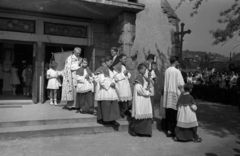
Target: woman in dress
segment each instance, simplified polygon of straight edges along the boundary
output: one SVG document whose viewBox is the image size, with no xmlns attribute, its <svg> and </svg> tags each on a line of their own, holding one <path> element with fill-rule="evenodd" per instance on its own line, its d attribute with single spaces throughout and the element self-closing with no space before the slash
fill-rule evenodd
<svg viewBox="0 0 240 156">
<path fill-rule="evenodd" d="M 18 68 L 17 70 L 16 65 L 17 64 L 13 63 L 11 69 L 11 81 L 10 81 L 13 88 L 12 92 L 13 90 L 13 95 L 16 96 L 16 91 L 17 85 L 21 84 L 20 83 L 18 73 Z"/>
</svg>

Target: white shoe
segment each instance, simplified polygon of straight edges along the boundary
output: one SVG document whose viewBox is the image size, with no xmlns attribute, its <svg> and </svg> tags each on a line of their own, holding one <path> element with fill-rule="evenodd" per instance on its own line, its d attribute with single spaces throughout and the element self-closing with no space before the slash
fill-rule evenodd
<svg viewBox="0 0 240 156">
<path fill-rule="evenodd" d="M 51 99 L 50 101 L 50 105 L 53 105 L 53 101 Z"/>
<path fill-rule="evenodd" d="M 57 105 L 57 101 L 55 99 L 54 103 L 55 107 Z"/>
</svg>

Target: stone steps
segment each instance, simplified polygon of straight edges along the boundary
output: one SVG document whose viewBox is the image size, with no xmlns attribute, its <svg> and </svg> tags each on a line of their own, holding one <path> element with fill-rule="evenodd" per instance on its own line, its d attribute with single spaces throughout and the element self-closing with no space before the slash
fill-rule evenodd
<svg viewBox="0 0 240 156">
<path fill-rule="evenodd" d="M 127 131 L 128 129 L 128 121 L 117 121 L 121 124 L 120 125 L 119 127 L 105 126 L 99 124 L 95 122 L 79 123 L 58 124 L 50 125 L 42 125 L 30 126 L 10 127 L 6 127 L 0 128 L 0 140 L 6 140 L 19 138 L 38 137 L 48 137 L 52 136 L 69 135 L 91 134 L 102 133 L 106 133 L 118 131 Z"/>
<path fill-rule="evenodd" d="M 96 120 L 97 122 L 96 116 L 89 115 L 85 115 L 81 114 L 79 117 L 51 119 L 42 119 L 36 120 L 32 119 L 19 121 L 8 121 L 0 122 L 0 140 L 9 139 L 23 138 L 34 137 L 44 137 L 64 135 L 71 135 L 88 134 L 103 133 L 119 131 L 127 131 L 129 123 L 126 119 L 120 119 L 118 122 L 120 123 L 120 127 L 106 126 L 97 123 Z"/>
<path fill-rule="evenodd" d="M 55 119 L 50 119 L 34 120 L 17 121 L 14 121 L 0 122 L 0 128 L 13 127 L 17 127 L 30 126 L 34 126 L 49 125 L 53 125 L 66 124 L 83 123 L 96 122 L 96 118 L 95 116 L 89 117 L 90 116 L 86 117 L 76 118 L 71 118 Z"/>
</svg>

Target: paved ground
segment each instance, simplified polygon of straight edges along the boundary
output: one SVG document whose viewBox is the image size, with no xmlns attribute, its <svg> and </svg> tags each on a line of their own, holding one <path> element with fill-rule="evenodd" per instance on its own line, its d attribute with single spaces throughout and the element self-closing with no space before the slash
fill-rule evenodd
<svg viewBox="0 0 240 156">
<path fill-rule="evenodd" d="M 190 142 L 186 143 L 175 142 L 170 138 L 166 138 L 164 134 L 161 130 L 154 130 L 152 138 L 137 137 L 133 137 L 128 134 L 128 132 L 120 132 L 100 134 L 90 135 L 68 136 L 63 136 L 39 138 L 32 138 L 0 141 L 0 156 L 69 156 L 120 156 L 124 155 L 129 156 L 240 156 L 240 112 L 238 112 L 236 107 L 220 105 L 211 103 L 201 102 L 198 111 L 198 117 L 201 126 L 199 127 L 198 132 L 203 139 L 203 143 L 194 143 Z"/>
</svg>

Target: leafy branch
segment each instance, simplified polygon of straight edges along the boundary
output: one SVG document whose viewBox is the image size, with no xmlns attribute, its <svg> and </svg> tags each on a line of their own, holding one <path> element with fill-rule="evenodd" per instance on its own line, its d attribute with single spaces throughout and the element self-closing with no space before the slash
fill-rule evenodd
<svg viewBox="0 0 240 156">
<path fill-rule="evenodd" d="M 236 36 L 240 36 L 240 0 L 235 0 L 231 7 L 219 13 L 220 17 L 217 21 L 219 24 L 223 24 L 226 26 L 222 29 L 210 30 L 209 33 L 213 35 L 212 36 L 214 40 L 212 44 L 215 45 L 222 44 L 222 46 L 234 37 Z M 194 4 L 194 5 L 190 14 L 191 18 L 192 17 L 197 14 L 198 14 L 198 10 L 201 5 L 202 5 L 203 1 L 208 1 L 206 0 L 187 0 L 190 2 Z M 176 8 L 177 9 L 185 2 L 187 1 L 185 0 L 180 0 Z"/>
</svg>

